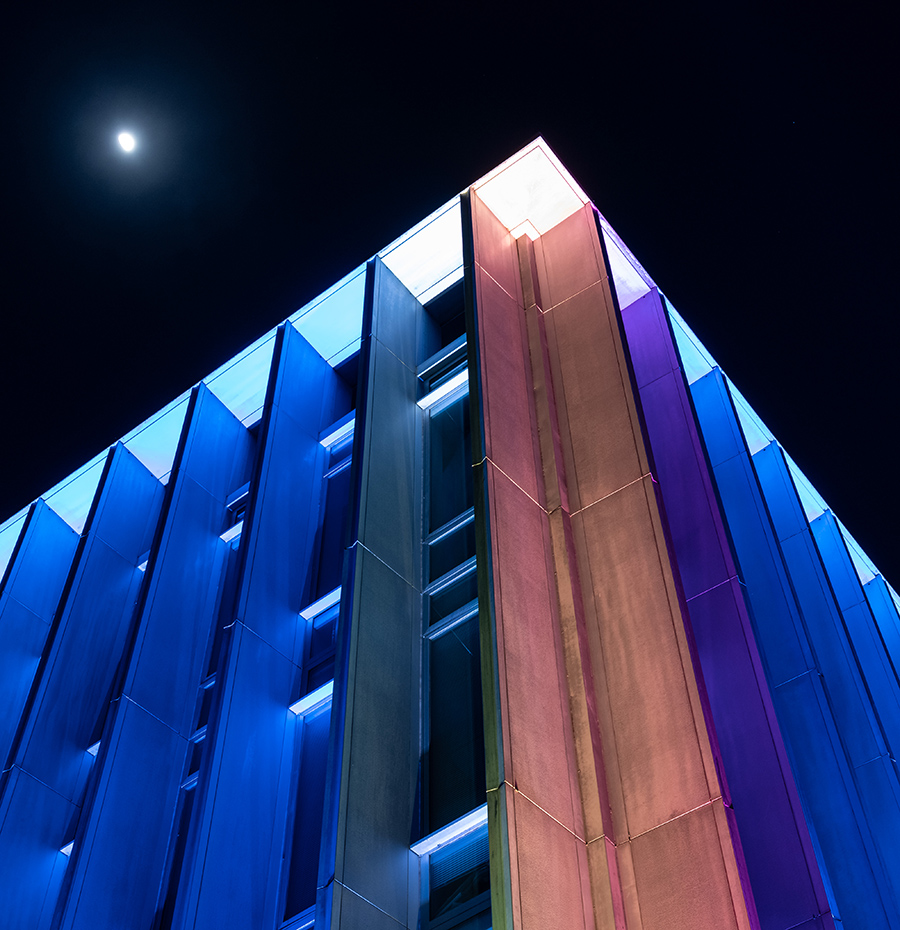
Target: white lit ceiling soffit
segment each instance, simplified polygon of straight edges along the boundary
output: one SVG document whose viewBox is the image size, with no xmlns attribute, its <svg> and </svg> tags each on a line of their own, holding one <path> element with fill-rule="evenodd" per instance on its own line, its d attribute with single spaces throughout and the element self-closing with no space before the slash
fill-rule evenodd
<svg viewBox="0 0 900 930">
<path fill-rule="evenodd" d="M 462 277 L 463 267 L 460 204 L 458 195 L 378 253 L 386 265 L 421 303 L 426 303 Z"/>
<path fill-rule="evenodd" d="M 501 222 L 517 237 L 524 234 L 533 239 L 545 233 L 589 202 L 588 197 L 543 140 L 539 137 L 471 186 L 480 198 Z"/>
<path fill-rule="evenodd" d="M 620 308 L 625 309 L 657 285 L 634 256 L 605 218 L 600 214 L 600 222 L 610 267 Z"/>
<path fill-rule="evenodd" d="M 541 137 L 537 139 L 471 186 L 482 200 L 516 238 L 527 234 L 532 240 L 545 233 L 590 201 L 585 193 Z M 656 285 L 601 214 L 600 219 L 620 306 L 624 309 Z"/>
</svg>

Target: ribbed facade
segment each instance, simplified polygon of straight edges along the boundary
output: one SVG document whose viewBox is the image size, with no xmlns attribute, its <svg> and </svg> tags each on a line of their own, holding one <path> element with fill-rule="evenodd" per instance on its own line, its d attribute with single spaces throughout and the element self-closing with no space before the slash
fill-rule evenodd
<svg viewBox="0 0 900 930">
<path fill-rule="evenodd" d="M 678 930 L 900 927 L 899 599 L 553 154 L 538 139 L 0 528 L 0 758 L 0 928 L 20 929 L 397 930 Z"/>
</svg>

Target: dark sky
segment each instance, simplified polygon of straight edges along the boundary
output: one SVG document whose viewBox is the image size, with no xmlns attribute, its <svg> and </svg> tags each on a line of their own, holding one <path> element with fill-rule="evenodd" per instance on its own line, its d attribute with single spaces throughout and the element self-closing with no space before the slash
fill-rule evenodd
<svg viewBox="0 0 900 930">
<path fill-rule="evenodd" d="M 897 457 L 897 314 L 892 272 L 898 251 L 897 69 L 889 4 L 828 10 L 820 4 L 593 4 L 431 5 L 217 4 L 20 4 L 5 16 L 2 56 L 3 178 L 2 394 L 5 420 L 0 520 L 23 506 L 538 134 L 542 134 L 895 587 L 900 583 L 900 552 L 894 533 L 900 514 L 893 473 Z M 130 159 L 115 150 L 114 134 L 126 124 L 141 135 L 141 149 Z"/>
</svg>

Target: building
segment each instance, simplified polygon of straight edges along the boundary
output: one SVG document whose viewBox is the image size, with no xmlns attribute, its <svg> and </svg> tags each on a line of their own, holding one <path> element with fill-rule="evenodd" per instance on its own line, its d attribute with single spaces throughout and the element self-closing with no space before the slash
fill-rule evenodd
<svg viewBox="0 0 900 930">
<path fill-rule="evenodd" d="M 546 145 L 536 140 L 0 528 L 0 754 L 0 922 L 6 928 L 323 928 L 724 930 L 900 927 L 900 789 L 895 760 L 900 738 L 898 598 Z"/>
</svg>

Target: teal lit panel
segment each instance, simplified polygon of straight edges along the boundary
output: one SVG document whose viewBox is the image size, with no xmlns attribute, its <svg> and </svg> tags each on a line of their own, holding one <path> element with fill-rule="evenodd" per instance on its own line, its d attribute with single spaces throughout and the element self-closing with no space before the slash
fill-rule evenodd
<svg viewBox="0 0 900 930">
<path fill-rule="evenodd" d="M 148 469 L 156 477 L 165 481 L 171 471 L 188 406 L 190 394 L 188 392 L 168 404 L 160 411 L 123 437 L 122 442 Z"/>
<path fill-rule="evenodd" d="M 289 317 L 289 321 L 320 355 L 334 366 L 358 350 L 362 327 L 365 284 L 365 265 L 361 265 L 319 297 Z"/>
<path fill-rule="evenodd" d="M 861 584 L 865 584 L 878 574 L 878 570 L 861 547 L 843 525 L 838 521 L 842 536 L 847 547 L 848 554 L 853 564 Z"/>
<path fill-rule="evenodd" d="M 740 426 L 750 454 L 754 454 L 774 441 L 774 437 L 740 392 L 735 387 L 729 380 L 729 389 Z"/>
<path fill-rule="evenodd" d="M 258 419 L 261 414 L 265 398 L 276 335 L 274 329 L 252 344 L 206 378 L 204 382 L 211 390 L 239 420 L 248 425 Z"/>
<path fill-rule="evenodd" d="M 80 533 L 87 518 L 103 469 L 106 458 L 106 450 L 96 456 L 75 472 L 42 496 L 46 503 L 76 531 Z"/>
<path fill-rule="evenodd" d="M 716 362 L 674 308 L 666 301 L 667 310 L 672 323 L 673 333 L 681 360 L 682 369 L 689 385 L 700 378 L 706 376 L 709 372 L 718 367 Z"/>
<path fill-rule="evenodd" d="M 828 508 L 825 502 L 803 473 L 788 455 L 784 453 L 786 462 L 789 470 L 807 521 L 812 521 Z"/>
</svg>

